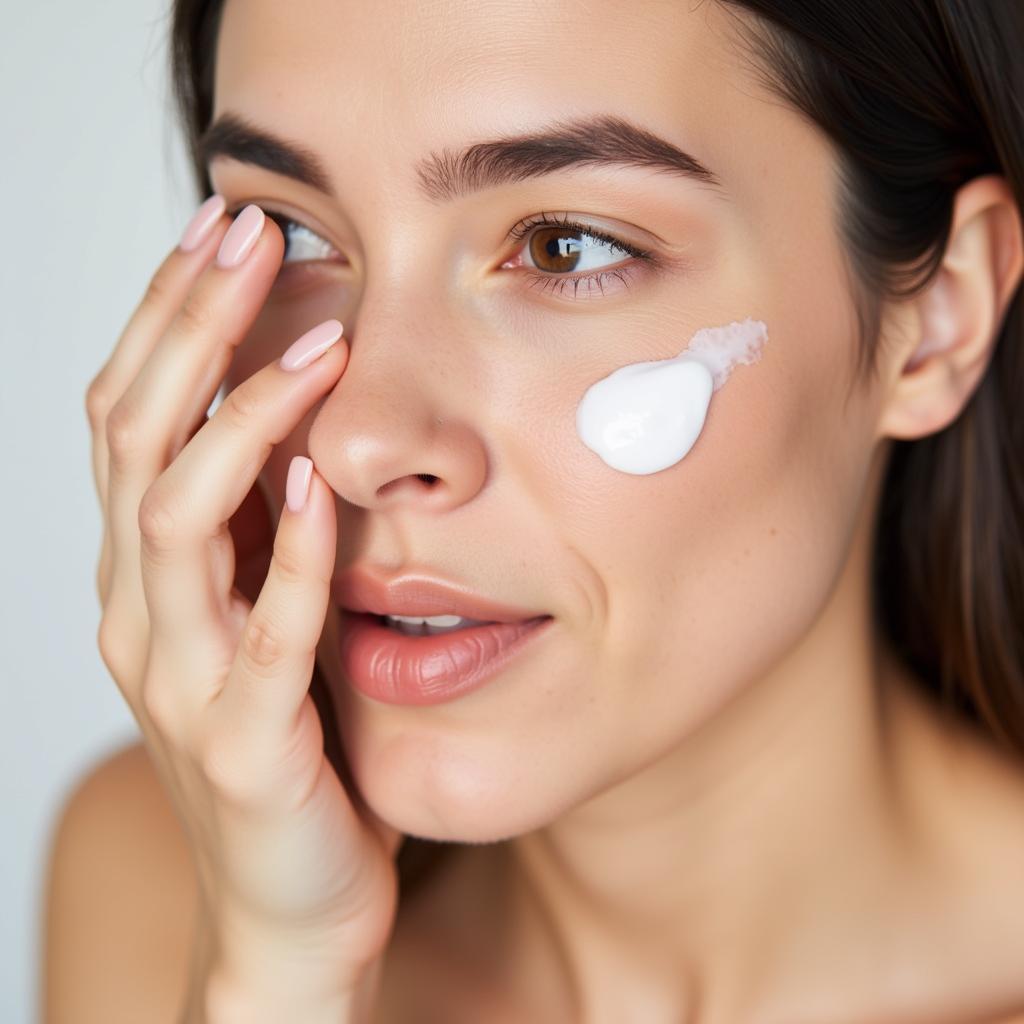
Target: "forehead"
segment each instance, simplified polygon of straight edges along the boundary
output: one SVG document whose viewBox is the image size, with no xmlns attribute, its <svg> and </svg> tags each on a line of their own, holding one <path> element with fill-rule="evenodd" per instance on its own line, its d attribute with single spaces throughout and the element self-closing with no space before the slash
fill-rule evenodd
<svg viewBox="0 0 1024 1024">
<path fill-rule="evenodd" d="M 764 87 L 737 30 L 745 15 L 715 0 L 531 0 L 226 0 L 216 54 L 214 118 L 227 110 L 309 148 L 329 170 L 339 189 L 362 209 L 389 210 L 399 221 L 420 203 L 415 169 L 429 154 L 455 152 L 478 140 L 523 133 L 561 118 L 614 115 L 636 123 L 697 158 L 719 178 L 730 201 L 702 207 L 732 222 L 740 249 L 770 244 L 777 255 L 785 238 L 795 251 L 835 243 L 835 152 L 823 133 Z M 679 183 L 647 173 L 642 182 L 682 196 Z"/>
<path fill-rule="evenodd" d="M 430 108 L 431 101 L 475 87 L 487 94 L 514 82 L 526 92 L 514 98 L 500 92 L 501 100 L 531 101 L 531 81 L 544 100 L 550 87 L 558 85 L 568 100 L 595 85 L 630 100 L 662 88 L 675 93 L 679 73 L 710 71 L 730 23 L 717 3 L 688 4 L 679 0 L 634 0 L 628 5 L 608 0 L 546 0 L 542 3 L 507 0 L 293 0 L 226 0 L 218 59 L 218 84 L 226 84 L 240 74 L 272 74 L 279 69 L 292 75 L 305 69 L 315 77 L 375 84 L 390 107 L 398 96 Z"/>
<path fill-rule="evenodd" d="M 691 152 L 710 154 L 728 145 L 721 118 L 728 109 L 734 121 L 748 104 L 752 81 L 731 41 L 731 21 L 713 1 L 698 5 L 672 0 L 624 3 L 607 0 L 545 0 L 544 4 L 509 0 L 322 0 L 227 0 L 219 35 L 215 81 L 215 116 L 225 109 L 245 114 L 289 136 L 322 143 L 316 148 L 333 161 L 344 143 L 349 164 L 390 151 L 411 161 L 439 143 L 522 131 L 561 115 L 618 114 L 640 122 Z"/>
</svg>

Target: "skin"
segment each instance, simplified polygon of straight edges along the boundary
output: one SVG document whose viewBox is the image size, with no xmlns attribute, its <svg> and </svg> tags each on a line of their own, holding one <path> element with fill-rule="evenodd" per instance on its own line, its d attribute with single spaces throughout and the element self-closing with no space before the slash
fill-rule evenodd
<svg viewBox="0 0 1024 1024">
<path fill-rule="evenodd" d="M 233 209 L 252 201 L 301 221 L 338 250 L 318 267 L 281 277 L 237 352 L 224 384 L 231 391 L 323 318 L 341 319 L 352 351 L 342 377 L 270 455 L 260 482 L 276 518 L 291 456 L 307 453 L 337 498 L 337 570 L 355 564 L 431 570 L 499 599 L 548 612 L 559 620 L 544 642 L 486 686 L 454 702 L 416 709 L 372 703 L 346 685 L 334 654 L 337 609 L 329 608 L 317 658 L 333 692 L 348 761 L 361 794 L 377 816 L 402 832 L 467 843 L 434 890 L 403 912 L 393 943 L 451 978 L 429 1000 L 476 998 L 552 1021 L 676 1020 L 699 1021 L 980 1019 L 1024 1002 L 1010 952 L 1024 937 L 1009 908 L 1024 894 L 1019 872 L 1024 769 L 930 710 L 882 646 L 869 618 L 870 527 L 889 439 L 923 437 L 952 423 L 978 384 L 1023 266 L 1020 215 L 1003 180 L 988 176 L 961 189 L 944 269 L 924 296 L 887 308 L 878 375 L 854 383 L 855 316 L 835 221 L 835 157 L 823 136 L 755 84 L 719 5 L 550 3 L 350 3 L 227 2 L 216 56 L 215 115 L 231 110 L 318 153 L 341 199 L 235 160 L 215 160 L 211 179 Z M 767 322 L 770 340 L 758 365 L 739 369 L 713 399 L 701 438 L 680 464 L 646 478 L 612 471 L 575 436 L 574 409 L 588 386 L 624 363 L 673 357 L 697 329 L 750 316 Z M 725 192 L 638 169 L 577 169 L 435 205 L 418 195 L 413 165 L 431 152 L 545 123 L 567 113 L 621 113 L 693 152 L 723 180 Z M 637 267 L 630 284 L 575 298 L 529 288 L 528 268 L 504 265 L 526 246 L 505 237 L 517 219 L 545 211 L 567 212 L 664 256 L 664 269 Z M 913 369 L 914 352 L 942 344 Z M 632 262 L 609 250 L 607 267 Z"/>
</svg>

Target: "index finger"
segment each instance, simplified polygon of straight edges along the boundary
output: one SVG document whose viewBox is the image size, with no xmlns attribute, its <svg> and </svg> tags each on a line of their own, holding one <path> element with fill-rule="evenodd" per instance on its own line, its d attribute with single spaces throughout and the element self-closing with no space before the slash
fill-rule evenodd
<svg viewBox="0 0 1024 1024">
<path fill-rule="evenodd" d="M 107 414 L 137 375 L 206 266 L 211 262 L 232 220 L 223 216 L 226 204 L 222 196 L 215 194 L 202 203 L 186 228 L 181 243 L 166 256 L 153 275 L 142 298 L 131 315 L 110 355 L 90 383 L 86 395 L 86 410 L 93 436 L 92 455 L 94 478 L 102 508 L 106 509 L 109 459 L 105 428 Z"/>
</svg>

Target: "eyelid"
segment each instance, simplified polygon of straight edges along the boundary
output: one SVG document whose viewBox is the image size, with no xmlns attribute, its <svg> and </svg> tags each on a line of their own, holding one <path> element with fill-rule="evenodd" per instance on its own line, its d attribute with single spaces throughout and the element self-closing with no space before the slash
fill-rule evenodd
<svg viewBox="0 0 1024 1024">
<path fill-rule="evenodd" d="M 543 211 L 520 219 L 508 230 L 507 239 L 521 241 L 535 226 L 557 226 L 576 229 L 597 240 L 602 241 L 638 258 L 655 258 L 652 252 L 617 235 L 612 231 L 568 214 L 553 214 Z M 334 245 L 324 233 L 311 226 L 304 218 L 277 208 L 271 203 L 256 202 L 266 215 L 277 221 L 289 221 L 303 228 L 334 247 Z M 225 212 L 232 218 L 248 205 L 252 204 L 254 200 L 246 200 L 229 206 Z"/>
<path fill-rule="evenodd" d="M 589 222 L 586 217 L 578 217 L 572 214 L 550 213 L 542 212 L 522 218 L 509 230 L 508 237 L 520 241 L 524 239 L 534 227 L 560 227 L 567 231 L 575 231 L 614 247 L 632 257 L 645 260 L 657 261 L 654 252 L 624 238 L 614 230 Z"/>
<path fill-rule="evenodd" d="M 305 230 L 330 246 L 334 253 L 340 257 L 342 254 L 325 232 L 312 226 L 306 217 L 290 213 L 276 207 L 274 203 L 250 200 L 246 200 L 233 205 L 227 208 L 226 212 L 228 216 L 234 216 L 247 206 L 253 203 L 261 208 L 268 217 L 276 222 L 287 240 L 287 233 L 281 221 L 289 222 Z M 294 261 L 300 263 L 320 263 L 331 262 L 328 258 L 321 257 L 316 259 Z"/>
<path fill-rule="evenodd" d="M 687 270 L 690 262 L 676 256 L 660 254 L 637 245 L 603 227 L 592 223 L 585 217 L 542 211 L 520 219 L 509 230 L 506 239 L 522 242 L 535 227 L 558 227 L 584 234 L 619 251 L 628 262 L 576 274 L 569 272 L 561 274 L 547 273 L 528 265 L 522 268 L 527 288 L 561 293 L 568 287 L 573 286 L 575 302 L 581 285 L 587 285 L 588 294 L 599 288 L 604 296 L 603 283 L 607 278 L 618 278 L 626 288 L 635 274 L 663 269 Z M 302 228 L 324 241 L 338 256 L 342 255 L 326 235 L 310 226 L 304 218 L 281 210 L 273 203 L 256 202 L 275 222 L 288 221 Z M 285 263 L 285 268 L 294 266 L 298 269 L 333 263 L 329 258 L 321 257 Z M 254 200 L 246 200 L 232 205 L 227 211 L 232 217 Z M 287 234 L 283 225 L 279 224 L 283 234 Z"/>
</svg>

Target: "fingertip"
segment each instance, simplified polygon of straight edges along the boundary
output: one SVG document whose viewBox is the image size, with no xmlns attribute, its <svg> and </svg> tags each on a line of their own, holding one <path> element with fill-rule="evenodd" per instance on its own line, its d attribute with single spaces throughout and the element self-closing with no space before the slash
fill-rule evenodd
<svg viewBox="0 0 1024 1024">
<path fill-rule="evenodd" d="M 306 456 L 296 455 L 292 459 L 289 465 L 286 483 L 286 505 L 292 513 L 299 513 L 304 509 L 307 503 L 312 482 L 313 466 L 312 460 Z"/>
<path fill-rule="evenodd" d="M 335 501 L 336 493 L 323 475 L 319 472 L 314 464 L 311 471 L 310 488 L 307 500 L 307 507 L 316 502 L 316 516 L 321 517 L 326 517 L 329 521 L 327 525 L 332 526 L 336 525 L 336 510 Z M 333 537 L 333 528 L 331 532 Z"/>
<path fill-rule="evenodd" d="M 300 529 L 307 542 L 314 544 L 319 553 L 315 557 L 327 557 L 328 548 L 336 543 L 336 513 L 333 490 L 316 470 L 313 460 L 307 456 L 294 456 L 289 465 L 286 484 L 286 506 L 290 514 L 301 514 L 303 523 Z"/>
<path fill-rule="evenodd" d="M 203 202 L 192 216 L 185 228 L 179 242 L 178 248 L 185 252 L 191 252 L 199 248 L 201 244 L 211 236 L 217 224 L 221 219 L 226 209 L 226 201 L 222 195 L 215 193 Z"/>
</svg>

